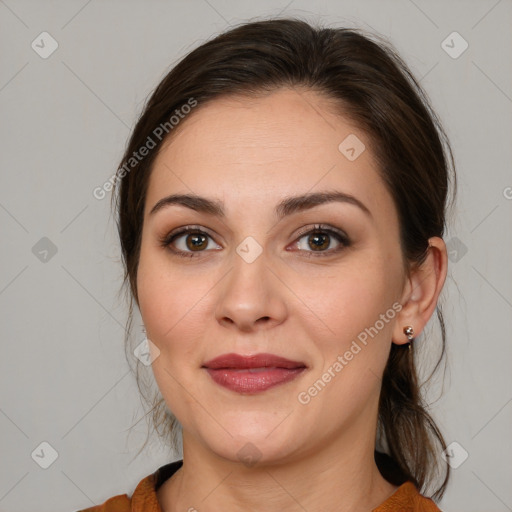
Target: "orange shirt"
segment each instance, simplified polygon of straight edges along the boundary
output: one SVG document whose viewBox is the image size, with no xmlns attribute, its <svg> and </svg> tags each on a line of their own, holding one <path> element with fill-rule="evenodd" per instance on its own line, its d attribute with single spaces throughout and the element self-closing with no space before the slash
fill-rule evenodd
<svg viewBox="0 0 512 512">
<path fill-rule="evenodd" d="M 78 511 L 76 512 L 162 512 L 157 499 L 156 489 L 182 466 L 183 461 L 179 460 L 163 466 L 153 473 L 141 480 L 130 499 L 127 494 L 114 496 L 100 505 Z M 421 495 L 412 482 L 405 482 L 383 503 L 372 511 L 375 512 L 442 512 L 432 500 Z"/>
</svg>

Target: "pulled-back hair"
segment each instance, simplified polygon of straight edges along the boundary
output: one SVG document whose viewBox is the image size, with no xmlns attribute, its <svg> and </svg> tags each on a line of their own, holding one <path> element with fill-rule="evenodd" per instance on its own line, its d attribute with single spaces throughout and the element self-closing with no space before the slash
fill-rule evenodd
<svg viewBox="0 0 512 512">
<path fill-rule="evenodd" d="M 148 100 L 134 128 L 116 176 L 113 198 L 115 202 L 124 268 L 124 284 L 129 283 L 130 301 L 127 337 L 128 342 L 133 312 L 133 299 L 138 305 L 137 280 L 145 200 L 152 166 L 161 146 L 187 119 L 172 131 L 169 121 L 174 112 L 185 112 L 184 105 L 197 105 L 196 109 L 217 98 L 236 95 L 257 96 L 285 87 L 316 91 L 337 106 L 340 115 L 353 122 L 367 135 L 380 173 L 398 211 L 402 254 L 406 273 L 423 262 L 428 250 L 430 237 L 443 237 L 449 185 L 455 185 L 455 172 L 452 152 L 446 135 L 424 91 L 391 45 L 380 37 L 357 29 L 337 28 L 315 28 L 300 19 L 271 19 L 242 24 L 204 43 L 180 60 L 163 79 Z M 437 499 L 443 496 L 449 476 L 449 467 L 439 459 L 446 446 L 442 434 L 429 414 L 420 390 L 414 357 L 409 357 L 407 345 L 393 345 L 383 375 L 378 415 L 377 442 L 386 447 L 387 455 L 376 452 L 376 462 L 383 475 L 395 485 L 407 480 L 414 482 L 420 491 Z M 180 425 L 158 392 L 149 398 L 139 379 L 139 366 L 137 362 L 137 383 L 142 394 L 151 406 L 153 424 L 158 434 L 177 446 L 176 432 Z M 442 313 L 439 304 L 436 311 L 440 326 L 442 347 L 434 372 L 444 357 L 446 339 Z M 144 158 L 135 160 L 132 155 L 147 143 L 149 136 L 155 146 Z"/>
</svg>

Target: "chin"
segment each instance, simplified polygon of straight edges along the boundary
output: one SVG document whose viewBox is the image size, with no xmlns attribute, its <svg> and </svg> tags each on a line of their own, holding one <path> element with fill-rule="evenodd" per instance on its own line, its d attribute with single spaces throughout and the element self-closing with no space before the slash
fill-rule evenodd
<svg viewBox="0 0 512 512">
<path fill-rule="evenodd" d="M 248 468 L 259 467 L 263 465 L 273 465 L 278 464 L 284 461 L 288 455 L 282 445 L 278 446 L 278 443 L 272 443 L 267 440 L 263 441 L 258 439 L 238 438 L 232 442 L 230 447 L 226 447 L 218 454 L 221 456 L 233 462 L 238 463 Z"/>
<path fill-rule="evenodd" d="M 209 439 L 204 436 L 203 441 L 210 450 L 228 461 L 239 463 L 249 468 L 264 465 L 272 465 L 284 462 L 294 453 L 298 442 L 297 435 L 289 437 L 289 433 L 283 432 L 279 433 L 277 429 L 273 432 L 276 426 L 275 424 L 264 429 L 260 426 L 248 429 L 247 424 L 241 424 L 237 431 L 233 425 L 226 426 L 226 430 L 231 433 L 232 437 L 225 432 L 222 438 Z"/>
</svg>

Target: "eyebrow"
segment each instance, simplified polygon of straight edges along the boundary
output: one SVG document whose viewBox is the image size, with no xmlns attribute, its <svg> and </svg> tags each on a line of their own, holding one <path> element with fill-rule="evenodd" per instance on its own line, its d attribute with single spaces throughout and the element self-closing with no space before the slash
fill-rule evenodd
<svg viewBox="0 0 512 512">
<path fill-rule="evenodd" d="M 353 205 L 357 207 L 370 217 L 372 217 L 370 210 L 359 200 L 352 195 L 338 191 L 326 191 L 324 192 L 308 193 L 301 195 L 288 197 L 277 204 L 274 210 L 275 216 L 279 219 L 324 204 L 334 202 L 339 202 Z M 175 204 L 183 206 L 202 213 L 208 214 L 222 218 L 225 218 L 224 205 L 222 201 L 207 198 L 190 194 L 173 194 L 159 200 L 153 207 L 149 213 L 151 215 L 164 208 Z"/>
</svg>

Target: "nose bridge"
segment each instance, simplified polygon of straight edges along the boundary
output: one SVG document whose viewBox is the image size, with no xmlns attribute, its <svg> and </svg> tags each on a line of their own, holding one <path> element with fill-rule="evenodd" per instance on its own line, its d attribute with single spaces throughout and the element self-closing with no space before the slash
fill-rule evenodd
<svg viewBox="0 0 512 512">
<path fill-rule="evenodd" d="M 268 255 L 261 245 L 251 237 L 247 237 L 237 247 L 232 259 L 232 268 L 220 292 L 216 313 L 218 321 L 236 324 L 241 329 L 246 330 L 254 328 L 257 322 L 264 319 L 268 323 L 281 323 L 286 313 L 286 310 L 283 293 L 279 286 L 279 281 L 273 274 Z"/>
</svg>

